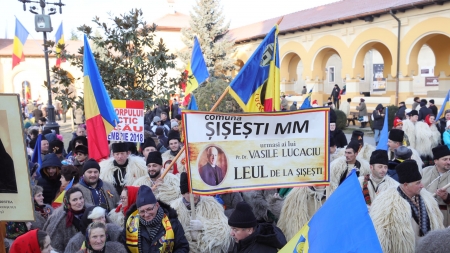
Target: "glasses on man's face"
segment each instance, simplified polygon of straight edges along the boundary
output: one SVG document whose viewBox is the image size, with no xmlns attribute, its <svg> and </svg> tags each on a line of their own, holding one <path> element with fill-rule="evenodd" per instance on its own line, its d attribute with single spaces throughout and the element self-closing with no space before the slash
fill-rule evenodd
<svg viewBox="0 0 450 253">
<path fill-rule="evenodd" d="M 139 214 L 140 216 L 144 216 L 146 214 L 150 214 L 150 212 L 154 210 L 156 206 L 156 204 L 154 204 L 153 207 L 150 207 L 144 210 L 139 210 Z"/>
</svg>

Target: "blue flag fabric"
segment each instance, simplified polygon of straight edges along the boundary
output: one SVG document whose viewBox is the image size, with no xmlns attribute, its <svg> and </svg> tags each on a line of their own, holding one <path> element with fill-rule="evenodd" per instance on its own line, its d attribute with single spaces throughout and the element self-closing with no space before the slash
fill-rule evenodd
<svg viewBox="0 0 450 253">
<path fill-rule="evenodd" d="M 326 252 L 341 253 L 382 253 L 382 249 L 366 206 L 360 185 L 354 169 L 351 173 L 304 227 L 278 252 L 281 253 L 293 252 L 312 253 L 321 253 Z"/>
<path fill-rule="evenodd" d="M 449 109 L 450 109 L 449 96 L 450 98 L 450 90 L 449 90 L 443 102 L 442 106 L 439 111 L 438 114 L 437 114 L 435 119 L 437 120 L 445 116 L 444 112 Z"/>
<path fill-rule="evenodd" d="M 378 150 L 388 150 L 388 144 L 387 146 L 388 138 L 388 109 L 386 106 L 385 113 L 384 124 L 380 134 L 380 137 L 379 142 L 376 148 Z"/>
<path fill-rule="evenodd" d="M 308 94 L 304 101 L 303 102 L 300 108 L 301 109 L 307 109 L 312 108 L 311 104 L 311 100 L 312 90 L 314 89 L 311 89 Z"/>
<path fill-rule="evenodd" d="M 194 94 L 191 94 L 190 104 L 189 102 L 188 107 L 187 109 L 190 110 L 198 110 L 198 108 Z"/>
<path fill-rule="evenodd" d="M 41 152 L 41 146 L 42 134 L 39 134 L 36 140 L 36 144 L 35 145 L 33 154 L 31 160 L 31 162 L 36 163 L 38 163 L 39 166 L 36 173 L 38 174 L 36 175 L 40 175 L 40 171 L 42 163 Z"/>
</svg>

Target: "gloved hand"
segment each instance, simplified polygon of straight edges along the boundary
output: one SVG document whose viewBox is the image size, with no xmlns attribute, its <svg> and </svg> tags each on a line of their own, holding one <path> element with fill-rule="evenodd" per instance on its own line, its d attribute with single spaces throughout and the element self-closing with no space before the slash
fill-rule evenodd
<svg viewBox="0 0 450 253">
<path fill-rule="evenodd" d="M 191 220 L 190 222 L 190 226 L 191 230 L 197 230 L 195 231 L 201 230 L 203 229 L 203 225 L 201 221 L 199 220 Z"/>
</svg>

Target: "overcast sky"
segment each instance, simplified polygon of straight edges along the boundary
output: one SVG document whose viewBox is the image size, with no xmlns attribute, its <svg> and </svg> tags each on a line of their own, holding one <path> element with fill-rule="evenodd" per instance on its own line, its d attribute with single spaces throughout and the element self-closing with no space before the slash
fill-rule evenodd
<svg viewBox="0 0 450 253">
<path fill-rule="evenodd" d="M 142 8 L 146 21 L 150 22 L 168 13 L 167 0 L 61 0 L 66 6 L 63 7 L 62 14 L 59 14 L 59 8 L 57 14 L 51 16 L 54 31 L 48 37 L 53 40 L 57 29 L 61 22 L 64 22 L 63 28 L 66 40 L 70 37 L 70 31 L 75 30 L 79 26 L 84 24 L 94 26 L 91 21 L 94 16 L 98 16 L 104 20 L 108 18 L 108 13 L 112 13 L 116 15 L 121 14 L 135 8 Z M 226 19 L 231 22 L 231 27 L 237 27 L 309 8 L 310 8 L 334 2 L 337 0 L 316 0 L 312 1 L 298 0 L 223 0 L 221 1 Z M 14 38 L 15 18 L 16 16 L 27 29 L 30 33 L 29 39 L 42 39 L 42 35 L 34 31 L 34 15 L 28 11 L 30 4 L 27 4 L 27 12 L 23 11 L 23 4 L 17 0 L 0 0 L 2 4 L 0 8 L 0 38 Z M 187 15 L 198 0 L 176 0 L 176 10 Z M 59 2 L 59 0 L 46 0 L 49 2 Z M 40 7 L 38 9 L 40 13 Z"/>
</svg>

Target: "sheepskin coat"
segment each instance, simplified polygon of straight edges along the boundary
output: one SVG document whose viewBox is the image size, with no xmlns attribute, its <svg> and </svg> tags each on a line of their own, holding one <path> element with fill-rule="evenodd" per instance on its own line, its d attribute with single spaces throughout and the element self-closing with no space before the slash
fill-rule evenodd
<svg viewBox="0 0 450 253">
<path fill-rule="evenodd" d="M 298 187 L 291 190 L 287 196 L 284 202 L 279 221 L 277 222 L 277 226 L 282 230 L 285 236 L 287 241 L 291 240 L 298 232 L 312 217 L 315 213 L 322 205 L 325 201 L 325 189 L 321 190 L 316 189 L 313 187 Z"/>
<path fill-rule="evenodd" d="M 205 196 L 201 196 L 195 207 L 196 216 L 195 219 L 200 221 L 203 225 L 203 230 L 200 230 L 196 241 L 194 241 L 190 232 L 190 213 L 183 201 L 183 197 L 178 198 L 171 203 L 171 207 L 177 212 L 178 219 L 183 227 L 185 234 L 185 236 L 189 243 L 189 248 L 191 253 L 200 253 L 207 252 L 214 253 L 227 252 L 229 246 L 231 241 L 230 232 L 230 228 L 228 225 L 228 220 L 224 213 L 224 209 L 213 197 Z"/>
<path fill-rule="evenodd" d="M 84 234 L 83 235 L 80 230 L 75 236 L 70 239 L 64 251 L 64 253 L 73 253 L 78 252 L 81 248 L 86 238 Z M 120 238 L 123 228 L 112 223 L 108 223 L 107 225 L 106 223 L 106 233 L 109 237 L 109 241 L 114 242 L 118 242 Z"/>
<path fill-rule="evenodd" d="M 419 238 L 419 228 L 412 215 L 411 207 L 407 201 L 401 196 L 396 188 L 391 188 L 380 193 L 373 203 L 370 209 L 370 214 L 378 237 L 384 253 L 413 253 L 417 242 Z M 429 218 L 431 231 L 444 228 L 442 223 L 443 217 L 438 207 L 437 203 L 430 193 L 423 188 L 420 195 L 425 204 Z"/>
<path fill-rule="evenodd" d="M 55 251 L 59 252 L 63 252 L 70 239 L 78 232 L 74 225 L 68 228 L 66 226 L 66 211 L 64 211 L 63 206 L 56 209 L 55 209 L 53 213 L 48 219 L 44 226 L 43 230 L 47 232 L 47 233 L 51 239 L 51 245 Z"/>
<path fill-rule="evenodd" d="M 327 197 L 328 197 L 336 190 L 340 183 L 341 176 L 345 173 L 347 173 L 346 177 L 347 176 L 351 173 L 352 168 L 347 168 L 347 165 L 345 156 L 341 157 L 340 157 L 333 161 L 330 165 L 330 184 L 327 188 Z M 359 176 L 364 176 L 370 174 L 370 167 L 369 163 L 365 160 L 356 158 L 358 159 L 355 159 L 360 162 L 361 165 L 360 172 Z"/>
<path fill-rule="evenodd" d="M 432 133 L 432 147 L 435 147 L 441 144 L 442 140 L 441 138 L 441 134 L 438 129 L 436 125 L 434 124 L 433 123 L 430 127 L 430 129 Z"/>
<path fill-rule="evenodd" d="M 436 192 L 437 190 L 442 188 L 446 185 L 450 183 L 450 172 L 442 174 L 441 177 L 430 185 L 431 182 L 436 179 L 440 176 L 440 174 L 435 166 L 429 166 L 423 169 L 422 183 L 424 186 L 424 188 L 432 194 Z M 436 196 L 436 200 L 438 205 L 447 206 L 447 210 L 441 210 L 443 217 L 443 223 L 446 228 L 450 225 L 450 217 L 449 212 L 450 208 L 450 204 L 445 203 L 440 197 Z M 450 188 L 448 188 L 446 192 L 450 193 Z"/>
<path fill-rule="evenodd" d="M 178 176 L 169 173 L 163 178 L 163 183 L 156 188 L 153 192 L 158 200 L 169 204 L 173 201 L 181 196 L 180 187 L 180 180 Z M 153 188 L 153 183 L 148 174 L 140 178 L 134 182 L 133 186 L 137 186 L 146 185 Z"/>
<path fill-rule="evenodd" d="M 275 217 L 277 219 L 279 218 L 283 204 L 283 198 L 279 197 L 276 190 L 263 190 L 242 192 L 242 196 L 244 200 L 251 206 L 257 220 L 260 221 L 273 222 L 274 220 L 267 215 L 269 210 Z"/>
<path fill-rule="evenodd" d="M 391 176 L 386 175 L 382 181 L 377 185 L 374 181 L 372 181 L 373 185 L 369 182 L 367 189 L 368 187 L 370 198 L 372 203 L 378 195 L 380 193 L 390 188 L 394 187 L 398 187 L 399 183 L 395 180 L 390 177 Z M 363 188 L 364 176 L 363 176 L 358 177 L 358 178 L 361 188 L 362 190 Z M 378 187 L 377 192 L 373 187 L 373 186 Z"/>
<path fill-rule="evenodd" d="M 108 207 L 107 211 L 112 210 L 114 210 L 118 203 L 120 199 L 120 195 L 116 192 L 115 188 L 112 184 L 103 181 L 103 185 L 101 189 L 103 191 L 103 195 L 105 196 Z M 78 187 L 81 190 L 84 197 L 85 203 L 89 205 L 95 205 L 93 195 L 92 197 L 92 192 L 90 189 L 83 185 L 78 183 L 78 184 L 74 186 Z"/>
<path fill-rule="evenodd" d="M 177 169 L 179 173 L 184 172 L 186 172 L 185 163 L 186 163 L 185 152 L 183 152 L 177 160 L 176 165 L 177 165 Z M 161 155 L 162 157 L 162 164 L 166 164 L 164 163 L 169 160 L 173 160 L 175 157 L 170 153 L 171 151 L 170 149 L 166 151 Z"/>
<path fill-rule="evenodd" d="M 111 221 L 113 223 L 123 228 L 124 224 L 124 215 L 122 211 L 122 209 L 118 212 L 114 211 L 116 210 L 114 209 L 109 212 L 108 217 Z"/>
<path fill-rule="evenodd" d="M 147 175 L 147 167 L 144 160 L 140 157 L 130 155 L 128 158 L 128 164 L 126 169 L 126 173 L 124 179 L 124 185 L 121 187 L 132 185 L 139 178 Z M 115 158 L 111 157 L 99 163 L 101 168 L 100 173 L 100 179 L 115 186 L 117 189 L 116 183 L 114 177 L 114 172 L 120 169 L 114 165 L 114 159 Z"/>
<path fill-rule="evenodd" d="M 107 241 L 106 243 L 104 252 L 107 253 L 111 252 L 118 253 L 127 253 L 127 251 L 125 247 L 122 243 L 117 242 Z M 85 251 L 84 250 L 80 250 L 75 253 L 85 253 Z"/>
<path fill-rule="evenodd" d="M 434 142 L 433 133 L 431 129 L 428 125 L 427 123 L 419 121 L 420 122 L 416 122 L 415 127 L 415 135 L 411 136 L 408 135 L 410 142 L 415 136 L 415 141 L 416 145 L 415 148 L 419 153 L 422 156 L 428 156 L 433 157 L 432 148 L 434 148 Z"/>
<path fill-rule="evenodd" d="M 447 227 L 446 229 L 431 231 L 426 235 L 420 239 L 417 245 L 416 249 L 416 253 L 448 253 L 450 248 L 450 227 Z"/>
<path fill-rule="evenodd" d="M 407 119 L 405 120 L 403 120 L 403 125 L 402 129 L 406 135 L 407 135 L 410 143 L 410 147 L 416 149 L 416 145 L 415 130 L 415 125 L 411 120 Z"/>
</svg>

